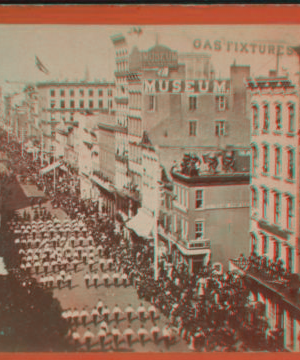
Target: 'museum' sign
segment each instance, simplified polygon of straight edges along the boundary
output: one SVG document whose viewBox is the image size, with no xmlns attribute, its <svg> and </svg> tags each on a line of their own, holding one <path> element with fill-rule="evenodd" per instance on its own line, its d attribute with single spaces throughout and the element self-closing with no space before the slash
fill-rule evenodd
<svg viewBox="0 0 300 360">
<path fill-rule="evenodd" d="M 292 46 L 277 44 L 266 44 L 262 43 L 239 41 L 239 42 L 220 40 L 199 39 L 195 39 L 193 43 L 194 48 L 197 49 L 207 51 L 223 51 L 240 53 L 249 54 L 259 54 L 288 55 L 293 55 L 294 53 Z"/>
<path fill-rule="evenodd" d="M 202 94 L 209 93 L 224 94 L 230 92 L 230 80 L 174 80 L 156 79 L 154 80 L 144 80 L 143 86 L 145 94 L 149 94 L 169 92 L 174 93 L 181 93 L 181 92 Z"/>
</svg>

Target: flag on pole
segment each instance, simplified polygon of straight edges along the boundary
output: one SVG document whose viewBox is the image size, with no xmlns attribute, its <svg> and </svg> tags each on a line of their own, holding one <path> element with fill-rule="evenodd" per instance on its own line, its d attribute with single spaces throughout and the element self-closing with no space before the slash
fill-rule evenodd
<svg viewBox="0 0 300 360">
<path fill-rule="evenodd" d="M 137 34 L 138 36 L 142 34 L 142 28 L 140 27 L 131 27 L 129 32 L 127 33 L 132 34 Z"/>
<path fill-rule="evenodd" d="M 35 64 L 39 70 L 46 74 L 49 74 L 49 70 L 43 65 L 40 59 L 36 56 L 35 57 Z"/>
</svg>

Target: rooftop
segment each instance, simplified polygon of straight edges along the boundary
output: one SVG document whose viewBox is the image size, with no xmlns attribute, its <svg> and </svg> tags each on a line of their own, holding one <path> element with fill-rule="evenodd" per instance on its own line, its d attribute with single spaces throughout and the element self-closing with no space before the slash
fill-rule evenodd
<svg viewBox="0 0 300 360">
<path fill-rule="evenodd" d="M 246 86 L 252 90 L 272 89 L 273 90 L 285 88 L 283 89 L 292 89 L 296 88 L 296 87 L 288 77 L 258 77 L 256 78 L 250 78 L 246 79 Z"/>
</svg>

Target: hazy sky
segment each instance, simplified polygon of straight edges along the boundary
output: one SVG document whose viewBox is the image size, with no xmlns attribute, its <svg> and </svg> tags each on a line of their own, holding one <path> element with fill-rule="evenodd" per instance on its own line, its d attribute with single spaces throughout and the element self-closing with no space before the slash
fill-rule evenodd
<svg viewBox="0 0 300 360">
<path fill-rule="evenodd" d="M 0 83 L 5 85 L 5 80 L 16 81 L 40 81 L 56 79 L 78 80 L 83 78 L 86 66 L 89 70 L 90 80 L 97 79 L 113 80 L 114 62 L 115 53 L 110 37 L 117 33 L 122 33 L 127 36 L 130 47 L 135 44 L 141 49 L 145 50 L 154 45 L 157 37 L 160 43 L 180 52 L 190 52 L 203 53 L 202 49 L 195 49 L 193 43 L 195 39 L 201 39 L 203 43 L 208 38 L 213 44 L 213 40 L 221 40 L 224 44 L 228 41 L 267 43 L 272 43 L 296 46 L 300 43 L 300 26 L 289 25 L 281 26 L 268 25 L 258 26 L 217 26 L 213 25 L 195 26 L 142 26 L 143 33 L 139 36 L 135 35 L 129 35 L 130 26 L 116 26 L 82 25 L 78 26 L 62 25 L 0 25 L 0 52 L 1 56 L 0 75 Z M 228 52 L 224 50 L 217 52 L 209 49 L 205 52 L 211 54 L 217 76 L 227 77 L 229 73 L 229 67 L 235 59 L 238 64 L 251 65 L 251 74 L 256 75 L 266 75 L 268 70 L 276 67 L 276 59 L 275 55 L 251 53 L 250 48 L 248 54 L 242 53 Z M 285 55 L 280 58 L 280 67 L 288 68 L 291 76 L 299 71 L 298 57 Z M 35 55 L 37 55 L 51 73 L 47 76 L 35 68 Z M 10 90 L 10 86 L 4 85 L 4 92 Z"/>
</svg>

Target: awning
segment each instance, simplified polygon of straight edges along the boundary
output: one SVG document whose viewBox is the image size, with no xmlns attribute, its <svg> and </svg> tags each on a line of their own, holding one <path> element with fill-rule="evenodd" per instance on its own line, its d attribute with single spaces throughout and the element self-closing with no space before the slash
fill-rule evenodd
<svg viewBox="0 0 300 360">
<path fill-rule="evenodd" d="M 60 166 L 60 169 L 66 172 L 68 172 L 69 171 L 67 167 L 63 164 L 63 165 Z"/>
<path fill-rule="evenodd" d="M 49 172 L 62 165 L 62 162 L 61 161 L 57 161 L 53 163 L 40 170 L 40 174 L 43 175 Z"/>
<path fill-rule="evenodd" d="M 146 210 L 142 208 L 138 210 L 138 214 L 126 224 L 127 228 L 128 228 L 134 231 L 137 235 L 141 237 L 148 238 L 150 237 L 154 227 L 154 222 L 155 220 L 153 216 Z"/>
<path fill-rule="evenodd" d="M 115 189 L 111 188 L 111 184 L 109 182 L 105 182 L 96 176 L 94 174 L 91 178 L 91 180 L 95 182 L 98 185 L 107 191 L 111 193 L 111 192 L 115 191 L 113 190 Z"/>
</svg>

